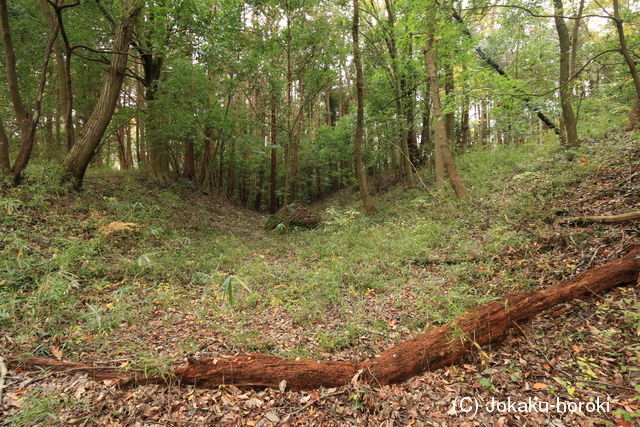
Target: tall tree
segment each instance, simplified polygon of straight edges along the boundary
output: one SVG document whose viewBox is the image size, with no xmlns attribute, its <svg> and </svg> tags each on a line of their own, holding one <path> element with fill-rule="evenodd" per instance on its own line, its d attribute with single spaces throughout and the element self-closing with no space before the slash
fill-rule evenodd
<svg viewBox="0 0 640 427">
<path fill-rule="evenodd" d="M 29 110 L 23 100 L 21 93 L 21 86 L 18 76 L 15 53 L 9 20 L 9 13 L 6 0 L 0 0 L 0 25 L 2 34 L 5 58 L 4 68 L 11 101 L 20 132 L 21 143 L 19 151 L 12 167 L 6 168 L 9 161 L 9 146 L 8 139 L 3 126 L 0 132 L 5 133 L 0 138 L 0 160 L 2 164 L 1 170 L 11 175 L 15 184 L 19 184 L 22 172 L 29 162 L 35 141 L 36 130 L 42 111 L 42 100 L 46 84 L 48 64 L 54 44 L 58 34 L 58 29 L 56 25 L 51 32 L 43 57 L 41 71 L 33 108 Z"/>
<path fill-rule="evenodd" d="M 409 186 L 414 186 L 413 168 L 411 162 L 408 141 L 410 137 L 408 134 L 408 130 L 404 128 L 405 112 L 403 106 L 403 100 L 402 79 L 399 54 L 397 46 L 396 27 L 396 13 L 394 7 L 393 0 L 385 0 L 388 28 L 385 39 L 391 60 L 391 76 L 393 83 L 395 94 L 395 99 L 397 117 L 399 125 L 398 130 L 399 137 L 398 142 L 400 149 L 401 156 L 400 163 L 405 182 Z"/>
<path fill-rule="evenodd" d="M 446 172 L 452 184 L 455 193 L 458 198 L 462 198 L 467 194 L 467 189 L 458 173 L 454 158 L 449 146 L 449 141 L 446 128 L 445 116 L 443 112 L 440 93 L 440 84 L 438 70 L 438 49 L 435 43 L 436 41 L 435 26 L 434 21 L 437 21 L 437 9 L 435 6 L 435 2 L 431 2 L 428 8 L 428 15 L 431 19 L 428 25 L 424 54 L 426 70 L 430 80 L 430 88 L 435 130 L 436 154 L 436 162 L 442 164 L 441 168 Z M 444 178 L 438 171 L 438 165 L 436 165 L 436 185 L 441 189 L 444 185 Z"/>
<path fill-rule="evenodd" d="M 577 120 L 573 108 L 571 98 L 570 74 L 571 64 L 571 40 L 564 16 L 564 8 L 562 0 L 554 0 L 554 18 L 559 41 L 560 57 L 559 89 L 564 131 L 566 135 L 566 143 L 568 147 L 575 147 L 579 145 L 577 130 Z"/>
<path fill-rule="evenodd" d="M 73 95 L 71 77 L 71 61 L 74 48 L 71 44 L 67 34 L 62 16 L 63 10 L 80 5 L 79 1 L 72 3 L 51 2 L 48 0 L 40 0 L 42 9 L 47 21 L 48 26 L 52 32 L 58 29 L 62 40 L 58 40 L 54 45 L 54 51 L 58 80 L 58 98 L 60 114 L 63 118 L 65 126 L 65 137 L 67 150 L 69 150 L 75 142 L 75 130 L 73 118 Z M 51 13 L 50 6 L 54 8 L 54 14 Z M 64 45 L 64 53 L 61 45 Z"/>
<path fill-rule="evenodd" d="M 135 5 L 126 12 L 118 24 L 115 32 L 112 50 L 113 52 L 108 72 L 104 82 L 100 96 L 89 118 L 83 128 L 81 136 L 68 153 L 63 162 L 65 172 L 64 180 L 71 183 L 76 188 L 80 188 L 87 168 L 99 145 L 113 115 L 124 79 L 127 66 L 129 49 L 133 35 L 136 22 L 141 9 L 140 5 Z"/>
<path fill-rule="evenodd" d="M 364 81 L 359 42 L 359 0 L 353 0 L 352 36 L 353 44 L 353 60 L 356 73 L 356 91 L 357 105 L 356 126 L 354 136 L 354 160 L 356 173 L 359 189 L 365 209 L 369 213 L 375 212 L 375 208 L 368 189 L 366 172 L 362 156 L 362 145 L 364 133 Z"/>
<path fill-rule="evenodd" d="M 632 111 L 629 117 L 628 128 L 635 128 L 640 121 L 640 76 L 637 69 L 635 61 L 630 51 L 628 46 L 624 29 L 623 20 L 620 13 L 619 0 L 613 0 L 613 17 L 616 27 L 620 48 L 620 52 L 624 58 L 634 83 L 636 98 Z"/>
</svg>

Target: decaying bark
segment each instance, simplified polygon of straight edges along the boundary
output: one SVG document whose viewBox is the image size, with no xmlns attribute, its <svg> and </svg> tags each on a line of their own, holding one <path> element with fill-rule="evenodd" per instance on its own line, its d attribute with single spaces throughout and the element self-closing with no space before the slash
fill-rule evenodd
<svg viewBox="0 0 640 427">
<path fill-rule="evenodd" d="M 454 320 L 451 324 L 432 329 L 409 340 L 392 347 L 378 356 L 364 362 L 309 360 L 290 360 L 275 356 L 259 354 L 250 354 L 189 361 L 184 365 L 177 367 L 169 377 L 149 376 L 112 367 L 104 367 L 39 358 L 31 358 L 21 362 L 13 360 L 13 367 L 27 368 L 36 367 L 75 373 L 84 372 L 97 379 L 119 380 L 124 384 L 163 383 L 173 379 L 184 384 L 192 384 L 202 387 L 216 387 L 224 384 L 245 387 L 277 387 L 284 379 L 289 389 L 311 389 L 321 387 L 335 387 L 349 383 L 358 374 L 359 380 L 378 385 L 383 385 L 402 382 L 427 370 L 432 370 L 455 363 L 472 349 L 505 339 L 512 327 L 524 323 L 543 311 L 557 305 L 577 298 L 590 296 L 619 285 L 637 283 L 640 270 L 640 250 L 636 249 L 624 257 L 588 271 L 571 280 L 539 291 L 526 294 L 512 294 L 481 306 Z"/>
<path fill-rule="evenodd" d="M 633 211 L 627 213 L 615 215 L 605 216 L 589 216 L 567 218 L 561 222 L 567 224 L 577 224 L 600 223 L 616 223 L 635 220 L 640 218 L 640 211 Z"/>
</svg>

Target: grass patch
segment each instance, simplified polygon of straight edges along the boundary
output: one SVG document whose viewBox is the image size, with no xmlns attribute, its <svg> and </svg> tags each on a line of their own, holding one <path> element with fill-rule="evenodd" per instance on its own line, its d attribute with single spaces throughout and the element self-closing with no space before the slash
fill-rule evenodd
<svg viewBox="0 0 640 427">
<path fill-rule="evenodd" d="M 620 160 L 614 153 L 638 146 L 637 134 L 611 139 L 605 144 L 584 146 L 570 162 L 554 143 L 537 143 L 472 151 L 458 159 L 461 175 L 469 185 L 469 198 L 459 201 L 449 191 L 396 188 L 376 198 L 378 212 L 369 218 L 361 213 L 357 193 L 341 195 L 342 204 L 329 206 L 323 214 L 326 221 L 320 228 L 281 235 L 262 231 L 264 217 L 232 207 L 216 215 L 221 202 L 177 185 L 161 190 L 141 175 L 129 172 L 100 172 L 90 174 L 84 191 L 77 194 L 37 179 L 33 172 L 25 186 L 0 190 L 0 329 L 11 339 L 12 350 L 46 354 L 53 345 L 63 348 L 68 356 L 90 352 L 106 358 L 115 354 L 143 355 L 150 369 L 165 369 L 166 348 L 179 358 L 202 347 L 211 336 L 198 336 L 199 331 L 218 331 L 234 346 L 247 351 L 280 352 L 291 356 L 346 351 L 359 346 L 364 333 L 369 341 L 381 346 L 405 336 L 385 337 L 398 324 L 410 332 L 445 323 L 470 308 L 502 294 L 535 286 L 518 264 L 505 267 L 504 254 L 526 249 L 537 237 L 513 224 L 525 224 L 529 230 L 543 230 L 555 217 L 554 202 L 571 196 L 571 185 L 591 178 Z M 479 261 L 427 267 L 412 265 L 411 260 L 445 256 L 456 258 L 481 257 Z M 293 332 L 313 338 L 316 347 L 280 346 L 280 337 Z M 176 340 L 158 339 L 158 328 L 171 327 Z M 135 224 L 129 229 L 104 232 L 114 222 Z M 590 233 L 570 235 L 576 244 L 590 240 Z M 424 170 L 422 180 L 432 182 L 432 177 Z M 260 331 L 272 329 L 268 338 Z"/>
</svg>

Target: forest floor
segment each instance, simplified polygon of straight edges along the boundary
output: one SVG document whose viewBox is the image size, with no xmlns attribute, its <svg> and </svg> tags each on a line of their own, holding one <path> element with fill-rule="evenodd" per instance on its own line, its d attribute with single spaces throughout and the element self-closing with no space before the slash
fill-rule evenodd
<svg viewBox="0 0 640 427">
<path fill-rule="evenodd" d="M 393 188 L 375 197 L 379 212 L 370 218 L 360 214 L 356 192 L 344 191 L 322 206 L 323 227 L 281 235 L 262 231 L 265 216 L 235 207 L 220 198 L 200 195 L 184 184 L 161 189 L 137 173 L 97 172 L 90 175 L 82 192 L 74 195 L 56 186 L 47 169 L 33 167 L 31 180 L 17 189 L 0 190 L 0 355 L 24 354 L 112 364 L 161 374 L 190 357 L 207 357 L 253 351 L 290 357 L 363 360 L 430 327 L 445 324 L 470 308 L 504 294 L 548 286 L 617 257 L 638 241 L 639 222 L 578 227 L 557 225 L 562 217 L 589 214 L 613 214 L 640 209 L 640 136 L 620 132 L 583 146 L 572 162 L 553 145 L 540 143 L 473 151 L 459 158 L 460 173 L 469 186 L 469 198 L 458 202 L 449 191 Z M 357 382 L 340 388 L 298 392 L 287 390 L 240 390 L 232 386 L 210 390 L 178 385 L 123 388 L 113 381 L 95 382 L 82 375 L 10 370 L 0 414 L 0 424 L 153 424 L 172 425 L 225 423 L 246 425 L 443 424 L 453 425 L 516 424 L 610 424 L 640 421 L 640 288 L 627 287 L 545 312 L 500 345 L 480 349 L 459 365 L 424 374 L 399 385 L 378 387 Z M 483 406 L 495 401 L 527 402 L 529 398 L 542 402 L 608 402 L 604 412 L 568 411 L 489 413 Z M 466 413 L 455 406 L 463 398 L 478 399 L 479 411 Z M 432 181 L 425 170 L 424 182 Z"/>
</svg>

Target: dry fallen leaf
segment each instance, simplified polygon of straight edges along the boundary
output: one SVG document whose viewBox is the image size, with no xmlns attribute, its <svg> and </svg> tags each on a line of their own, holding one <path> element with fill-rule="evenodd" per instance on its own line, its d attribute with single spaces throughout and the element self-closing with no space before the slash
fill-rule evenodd
<svg viewBox="0 0 640 427">
<path fill-rule="evenodd" d="M 52 346 L 50 350 L 51 354 L 57 359 L 60 360 L 62 360 L 63 356 L 63 351 L 57 346 Z"/>
<path fill-rule="evenodd" d="M 273 412 L 269 412 L 265 414 L 265 417 L 270 421 L 274 423 L 278 423 L 280 421 L 280 417 L 276 414 Z"/>
</svg>

